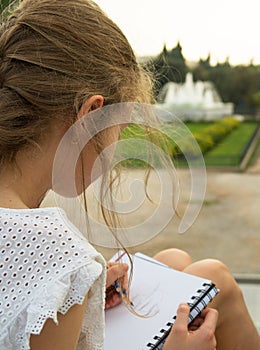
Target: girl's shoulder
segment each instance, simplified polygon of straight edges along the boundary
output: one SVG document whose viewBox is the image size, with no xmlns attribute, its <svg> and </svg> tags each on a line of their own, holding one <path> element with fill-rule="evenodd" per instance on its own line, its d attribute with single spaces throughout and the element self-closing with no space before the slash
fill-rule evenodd
<svg viewBox="0 0 260 350">
<path fill-rule="evenodd" d="M 43 249 L 46 251 L 53 250 L 54 246 L 57 253 L 64 247 L 68 250 L 72 250 L 80 246 L 82 251 L 89 250 L 90 255 L 97 253 L 75 226 L 71 223 L 62 208 L 56 207 L 51 207 L 49 208 L 25 209 L 10 209 L 0 208 L 0 244 L 2 249 L 7 250 L 12 254 L 19 251 L 23 247 L 24 253 L 20 254 L 23 255 L 30 251 L 32 246 L 36 248 L 35 254 Z M 42 256 L 42 254 L 37 255 Z"/>
<path fill-rule="evenodd" d="M 55 261 L 60 264 L 69 264 L 81 261 L 85 263 L 89 260 L 95 259 L 98 253 L 96 251 L 86 239 L 72 223 L 68 219 L 64 211 L 58 207 L 52 207 L 50 208 L 28 209 L 6 209 L 0 208 L 0 245 L 2 257 L 5 256 L 5 267 L 9 261 L 18 264 L 18 262 L 25 264 L 30 261 L 30 265 L 38 265 L 42 263 L 43 267 L 47 265 L 56 266 Z"/>
<path fill-rule="evenodd" d="M 105 262 L 101 256 L 80 233 L 68 219 L 64 211 L 58 207 L 29 210 L 0 209 L 0 252 L 1 256 L 0 271 L 0 285 L 2 292 L 0 298 L 0 342 L 6 338 L 11 339 L 11 334 L 15 340 L 14 347 L 10 344 L 8 349 L 17 348 L 17 340 L 21 338 L 25 341 L 26 334 L 39 334 L 47 318 L 57 319 L 57 312 L 65 313 L 74 303 L 81 303 L 86 294 L 93 284 L 102 274 L 105 268 Z M 100 284 L 104 285 L 104 275 Z M 12 335 L 13 330 L 17 333 Z"/>
</svg>

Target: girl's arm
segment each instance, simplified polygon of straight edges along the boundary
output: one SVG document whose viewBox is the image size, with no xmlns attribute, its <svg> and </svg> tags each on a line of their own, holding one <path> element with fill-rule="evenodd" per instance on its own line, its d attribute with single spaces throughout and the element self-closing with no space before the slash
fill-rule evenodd
<svg viewBox="0 0 260 350">
<path fill-rule="evenodd" d="M 87 302 L 87 295 L 82 305 L 75 305 L 71 307 L 65 315 L 58 313 L 58 325 L 54 323 L 53 319 L 48 319 L 45 324 L 42 331 L 39 335 L 31 335 L 30 343 L 31 350 L 72 350 L 76 349 L 77 343 L 80 335 L 81 329 L 82 324 Z"/>
</svg>

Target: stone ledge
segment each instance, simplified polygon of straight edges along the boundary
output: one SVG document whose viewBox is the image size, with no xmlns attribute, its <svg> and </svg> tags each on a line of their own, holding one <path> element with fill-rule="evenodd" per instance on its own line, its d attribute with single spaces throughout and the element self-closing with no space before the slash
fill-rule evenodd
<svg viewBox="0 0 260 350">
<path fill-rule="evenodd" d="M 237 283 L 242 284 L 260 284 L 260 274 L 235 274 L 237 273 L 233 274 L 234 277 L 237 282 Z"/>
</svg>

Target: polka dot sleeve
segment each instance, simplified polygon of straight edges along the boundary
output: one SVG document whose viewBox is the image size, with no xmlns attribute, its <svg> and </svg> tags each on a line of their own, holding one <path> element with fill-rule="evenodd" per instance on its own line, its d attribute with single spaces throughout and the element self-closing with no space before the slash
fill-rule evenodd
<svg viewBox="0 0 260 350">
<path fill-rule="evenodd" d="M 30 334 L 40 334 L 47 319 L 51 318 L 56 324 L 58 312 L 65 314 L 69 309 L 73 305 L 82 303 L 87 293 L 90 295 L 83 327 L 85 343 L 90 349 L 97 350 L 101 349 L 103 344 L 104 312 L 105 268 L 104 260 L 68 221 L 62 210 L 46 208 L 37 210 L 9 210 L 0 209 L 0 252 L 1 256 L 0 271 L 1 276 L 0 281 L 1 294 L 0 299 L 0 350 L 25 350 L 29 349 Z M 93 313 L 98 318 L 101 331 L 92 328 L 89 317 L 93 317 Z"/>
</svg>

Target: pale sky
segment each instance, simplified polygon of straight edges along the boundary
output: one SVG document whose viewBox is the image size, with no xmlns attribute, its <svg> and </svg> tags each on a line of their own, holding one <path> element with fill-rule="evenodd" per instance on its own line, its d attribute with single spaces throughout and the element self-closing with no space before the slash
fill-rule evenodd
<svg viewBox="0 0 260 350">
<path fill-rule="evenodd" d="M 260 64 L 260 0 L 181 0 L 95 0 L 98 5 L 116 22 L 123 31 L 138 56 L 155 55 L 161 51 L 165 42 L 168 49 L 173 48 L 179 39 L 183 48 L 183 54 L 188 61 L 196 61 L 200 58 L 206 58 L 210 51 L 213 63 L 223 62 L 229 55 L 231 64 L 249 63 L 252 58 L 254 63 Z"/>
</svg>

